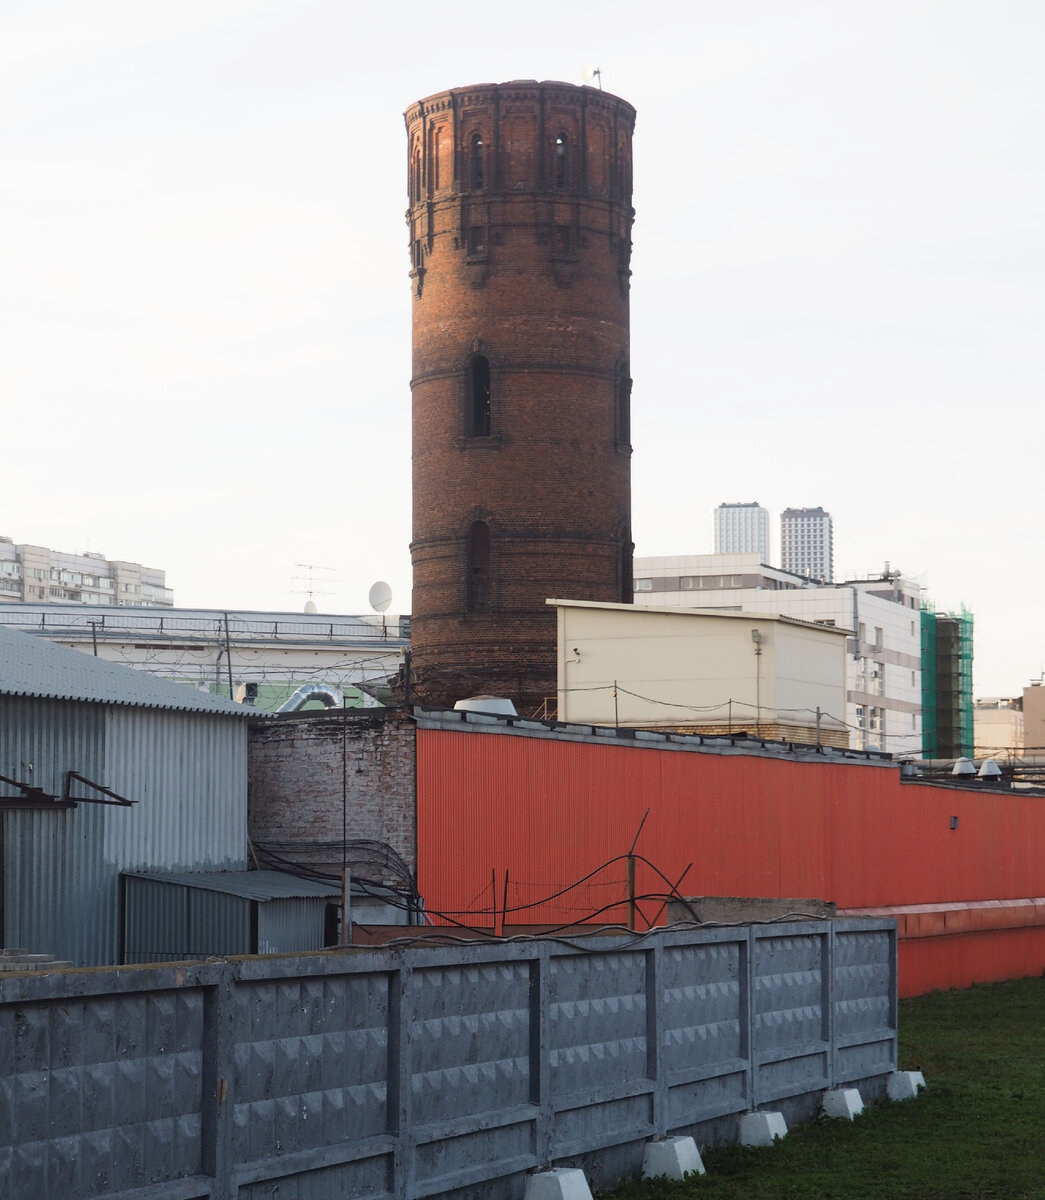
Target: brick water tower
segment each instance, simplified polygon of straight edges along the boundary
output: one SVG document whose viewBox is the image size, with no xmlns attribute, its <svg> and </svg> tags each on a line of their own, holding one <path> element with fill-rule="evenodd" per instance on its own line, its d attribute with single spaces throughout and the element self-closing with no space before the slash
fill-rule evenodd
<svg viewBox="0 0 1045 1200">
<path fill-rule="evenodd" d="M 632 222 L 632 136 L 636 111 L 623 100 L 598 89 L 553 82 L 518 81 L 454 89 L 420 100 L 406 112 L 413 307 L 413 528 L 412 697 L 424 703 L 446 705 L 475 694 L 508 696 L 524 714 L 533 712 L 556 691 L 555 612 L 544 603 L 548 597 L 631 602 L 629 287 Z"/>
</svg>

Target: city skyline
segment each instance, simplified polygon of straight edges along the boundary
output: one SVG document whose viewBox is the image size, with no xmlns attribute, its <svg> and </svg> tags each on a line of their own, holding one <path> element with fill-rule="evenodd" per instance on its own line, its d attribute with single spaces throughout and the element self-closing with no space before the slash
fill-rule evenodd
<svg viewBox="0 0 1045 1200">
<path fill-rule="evenodd" d="M 413 99 L 452 87 L 518 78 L 581 80 L 585 61 L 599 66 L 604 87 L 636 107 L 632 341 L 635 547 L 639 555 L 700 552 L 690 515 L 746 493 L 774 511 L 807 497 L 834 515 L 836 578 L 872 573 L 885 561 L 922 582 L 939 607 L 976 613 L 976 694 L 1014 694 L 1045 665 L 1045 634 L 1035 619 L 1045 566 L 1035 555 L 1039 507 L 1034 439 L 1009 435 L 1030 422 L 1042 373 L 1045 175 L 1036 152 L 1045 15 L 1036 5 L 921 2 L 850 9 L 804 0 L 784 9 L 767 2 L 602 6 L 598 15 L 539 4 L 526 28 L 485 6 L 465 4 L 458 29 L 410 40 L 391 11 L 364 12 L 330 1 L 213 0 L 150 6 L 104 0 L 88 7 L 48 0 L 0 14 L 0 59 L 6 86 L 0 276 L 9 347 L 2 378 L 9 413 L 4 532 L 18 542 L 112 553 L 162 566 L 179 605 L 285 609 L 296 606 L 296 563 L 323 564 L 343 581 L 327 610 L 366 611 L 370 584 L 388 579 L 395 611 L 409 611 L 409 275 L 402 114 Z M 1005 490 L 988 480 L 1003 466 Z M 1018 579 L 996 568 L 1019 562 Z"/>
</svg>

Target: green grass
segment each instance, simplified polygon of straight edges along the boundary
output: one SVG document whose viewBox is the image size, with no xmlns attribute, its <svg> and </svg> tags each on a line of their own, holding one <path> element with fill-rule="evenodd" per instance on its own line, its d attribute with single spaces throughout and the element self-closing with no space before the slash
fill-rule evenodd
<svg viewBox="0 0 1045 1200">
<path fill-rule="evenodd" d="M 702 1156 L 708 1174 L 677 1183 L 662 1180 L 631 1183 L 613 1194 L 619 1200 L 668 1200 L 738 1198 L 745 1200 L 1016 1200 L 1045 1200 L 1045 979 L 1031 978 L 918 997 L 900 1003 L 899 1068 L 923 1071 L 929 1089 L 911 1101 L 870 1105 L 854 1122 L 821 1120 L 811 1126 L 796 1129 L 771 1148 L 730 1147 L 707 1150 Z"/>
</svg>

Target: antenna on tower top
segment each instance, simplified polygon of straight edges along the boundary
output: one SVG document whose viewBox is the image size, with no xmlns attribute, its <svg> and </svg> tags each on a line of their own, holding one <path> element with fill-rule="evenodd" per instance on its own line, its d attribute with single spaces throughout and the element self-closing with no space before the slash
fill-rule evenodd
<svg viewBox="0 0 1045 1200">
<path fill-rule="evenodd" d="M 602 91 L 601 70 L 599 67 L 592 65 L 584 65 L 582 72 L 582 78 L 584 83 L 589 83 L 594 79 L 598 80 L 598 88 Z"/>
</svg>

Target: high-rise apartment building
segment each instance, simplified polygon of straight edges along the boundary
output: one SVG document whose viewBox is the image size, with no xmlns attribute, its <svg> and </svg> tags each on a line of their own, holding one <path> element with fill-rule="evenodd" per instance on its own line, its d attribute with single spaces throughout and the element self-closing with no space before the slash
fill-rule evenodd
<svg viewBox="0 0 1045 1200">
<path fill-rule="evenodd" d="M 166 585 L 163 571 L 120 560 L 107 560 L 101 553 L 89 552 L 81 554 L 66 553 L 28 544 L 15 544 L 10 538 L 0 536 L 0 601 L 54 602 L 137 607 L 172 607 L 174 594 Z"/>
<path fill-rule="evenodd" d="M 714 553 L 719 554 L 758 554 L 762 563 L 769 563 L 769 512 L 756 502 L 722 503 L 715 511 L 714 538 Z"/>
<path fill-rule="evenodd" d="M 781 513 L 780 524 L 781 534 L 781 568 L 785 571 L 823 582 L 831 582 L 833 578 L 833 544 L 831 515 L 821 507 L 811 508 L 788 508 Z"/>
</svg>

